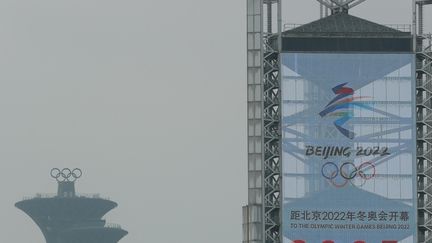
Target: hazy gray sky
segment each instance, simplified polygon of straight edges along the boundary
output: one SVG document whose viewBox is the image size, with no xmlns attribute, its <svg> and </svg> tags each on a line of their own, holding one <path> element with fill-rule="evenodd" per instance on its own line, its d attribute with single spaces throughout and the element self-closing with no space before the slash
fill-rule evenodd
<svg viewBox="0 0 432 243">
<path fill-rule="evenodd" d="M 246 154 L 246 63 L 245 50 L 246 0 L 201 1 L 197 0 L 167 1 L 115 0 L 0 0 L 0 109 L 1 113 L 0 130 L 1 191 L 0 210 L 0 242 L 22 242 L 43 243 L 44 239 L 36 225 L 23 213 L 14 207 L 14 203 L 37 192 L 56 192 L 56 184 L 48 175 L 52 167 L 81 167 L 85 173 L 77 184 L 77 192 L 98 192 L 119 203 L 119 207 L 107 215 L 107 221 L 121 224 L 130 233 L 120 242 L 185 243 L 241 243 L 241 207 L 247 201 Z M 355 15 L 384 23 L 410 24 L 411 0 L 370 0 L 351 12 Z M 284 22 L 304 23 L 318 18 L 318 4 L 312 0 L 284 0 Z M 432 12 L 428 9 L 426 23 L 431 23 Z"/>
</svg>

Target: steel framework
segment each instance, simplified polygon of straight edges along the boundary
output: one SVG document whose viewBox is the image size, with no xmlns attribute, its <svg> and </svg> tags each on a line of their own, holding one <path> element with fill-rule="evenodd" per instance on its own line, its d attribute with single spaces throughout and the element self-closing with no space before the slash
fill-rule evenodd
<svg viewBox="0 0 432 243">
<path fill-rule="evenodd" d="M 280 59 L 279 61 L 281 31 L 282 27 L 281 20 L 281 0 L 247 0 L 247 51 L 248 129 L 248 205 L 243 208 L 244 235 L 243 242 L 248 243 L 276 243 L 281 242 L 280 225 L 280 214 L 281 166 L 279 158 L 281 153 L 280 124 L 281 119 L 279 110 L 281 99 L 279 91 L 280 81 Z M 270 43 L 276 38 L 278 39 L 276 46 Z M 272 16 L 275 11 L 276 17 Z"/>
<path fill-rule="evenodd" d="M 418 243 L 432 243 L 432 62 L 431 35 L 424 35 L 423 9 L 425 5 L 432 4 L 432 0 L 413 0 L 413 34 L 414 38 L 413 45 L 416 55 L 416 101 L 417 123 L 416 127 L 417 133 L 417 159 L 418 203 Z"/>
<path fill-rule="evenodd" d="M 282 147 L 280 122 L 281 118 L 280 106 L 281 102 L 280 87 L 281 80 L 280 69 L 280 60 L 282 21 L 281 4 L 282 0 L 247 0 L 247 54 L 248 144 L 248 204 L 243 207 L 243 243 L 282 243 L 281 224 L 281 164 Z M 416 76 L 417 134 L 418 200 L 418 242 L 425 243 L 432 243 L 432 58 L 431 35 L 423 34 L 423 6 L 432 4 L 432 0 L 413 0 L 413 41 L 413 48 L 416 52 Z M 328 15 L 329 10 L 333 12 L 347 11 L 366 0 L 317 0 L 320 4 L 320 16 Z"/>
</svg>

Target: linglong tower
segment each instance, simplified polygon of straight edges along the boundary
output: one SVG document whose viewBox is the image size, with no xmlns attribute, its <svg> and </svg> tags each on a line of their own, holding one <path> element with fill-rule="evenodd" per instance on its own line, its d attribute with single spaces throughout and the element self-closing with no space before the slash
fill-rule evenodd
<svg viewBox="0 0 432 243">
<path fill-rule="evenodd" d="M 102 217 L 108 212 L 117 206 L 117 203 L 107 199 L 100 198 L 98 194 L 92 195 L 79 195 L 75 193 L 75 182 L 82 174 L 80 169 L 71 170 L 66 168 L 61 170 L 54 168 L 51 172 L 51 176 L 57 180 L 58 186 L 57 194 L 53 195 L 47 195 L 37 194 L 32 198 L 27 198 L 15 204 L 15 206 L 25 212 L 39 227 L 48 243 L 116 243 L 128 233 L 119 226 L 112 224 L 107 224 Z"/>
<path fill-rule="evenodd" d="M 367 0 L 316 0 L 320 7 L 320 18 L 309 24 L 292 26 L 282 22 L 286 19 L 282 8 L 298 9 L 291 0 L 247 0 L 247 76 L 248 170 L 248 203 L 243 208 L 243 243 L 304 243 L 304 240 L 284 236 L 284 228 L 295 231 L 289 223 L 309 226 L 307 205 L 298 200 L 298 205 L 290 204 L 289 195 L 305 193 L 299 197 L 309 197 L 317 187 L 339 192 L 356 187 L 349 185 L 338 191 L 322 175 L 326 168 L 318 167 L 306 170 L 303 161 L 312 161 L 304 152 L 305 145 L 319 143 L 318 139 L 333 139 L 337 142 L 350 141 L 356 145 L 370 143 L 388 146 L 392 151 L 386 160 L 391 161 L 389 168 L 383 169 L 382 163 L 377 163 L 377 183 L 390 180 L 403 181 L 405 177 L 410 179 L 408 190 L 399 188 L 397 198 L 386 191 L 389 206 L 391 200 L 399 200 L 400 205 L 410 205 L 411 219 L 416 217 L 416 222 L 409 225 L 411 232 L 415 232 L 416 237 L 381 242 L 401 242 L 432 243 L 432 54 L 431 35 L 424 33 L 425 8 L 432 5 L 432 0 L 412 0 L 412 7 L 407 9 L 407 14 L 412 13 L 412 25 L 386 26 L 359 18 L 350 14 L 350 9 Z M 353 114 L 354 119 L 347 123 L 359 134 L 365 133 L 356 140 L 349 138 L 337 140 L 331 136 L 341 136 L 335 128 L 322 126 L 313 128 L 302 125 L 313 120 L 305 120 L 305 114 L 314 114 L 318 125 L 328 121 L 318 115 L 321 108 L 317 97 L 324 97 L 321 103 L 327 104 L 332 97 L 331 88 L 335 88 L 335 92 L 356 92 L 361 93 L 376 92 L 374 101 L 365 101 L 378 109 L 384 109 L 390 116 L 362 113 L 355 109 L 345 109 L 346 114 Z M 409 140 L 410 149 L 402 150 L 409 159 L 398 154 L 400 150 L 390 143 L 405 143 L 403 139 Z M 391 120 L 397 117 L 403 117 L 409 104 L 409 123 L 404 127 L 403 122 Z M 412 169 L 398 167 L 397 173 L 393 173 L 394 161 L 415 165 Z M 395 84 L 400 85 L 401 94 L 410 93 L 408 98 L 399 97 L 390 99 L 394 93 Z M 346 174 L 353 170 L 340 168 L 338 172 L 333 171 L 330 177 Z M 357 191 L 379 195 L 376 189 L 367 188 L 369 184 Z M 378 97 L 379 86 L 390 84 L 385 95 Z M 343 77 L 337 87 L 329 77 Z M 370 63 L 376 64 L 379 58 L 388 71 L 378 65 L 366 67 Z M 412 57 L 409 63 L 400 62 L 403 55 Z M 301 211 L 305 215 L 297 217 L 295 207 L 306 209 Z M 358 180 L 366 179 L 365 172 L 361 171 L 357 175 Z M 284 159 L 291 158 L 291 163 L 286 163 L 287 172 L 283 170 Z M 387 7 L 390 15 L 395 6 L 391 3 Z M 339 239 L 333 241 L 329 239 L 321 242 L 349 242 Z M 317 181 L 303 179 L 317 175 Z M 360 167 L 360 158 L 351 158 Z M 365 128 L 376 121 L 376 128 Z M 321 211 L 315 211 L 318 222 Z M 360 62 L 361 55 L 365 55 L 366 61 Z M 396 68 L 397 61 L 404 65 Z M 351 89 L 347 85 L 359 85 Z M 360 237 L 357 243 L 365 243 Z M 392 109 L 397 110 L 396 115 L 392 114 Z M 405 197 L 404 192 L 409 192 L 409 197 Z M 307 135 L 314 139 L 306 140 Z M 390 60 L 392 55 L 398 58 Z M 327 161 L 321 160 L 316 165 Z M 375 210 L 368 210 L 372 215 Z M 353 147 L 349 142 L 344 144 Z M 381 58 L 389 58 L 388 62 Z"/>
</svg>

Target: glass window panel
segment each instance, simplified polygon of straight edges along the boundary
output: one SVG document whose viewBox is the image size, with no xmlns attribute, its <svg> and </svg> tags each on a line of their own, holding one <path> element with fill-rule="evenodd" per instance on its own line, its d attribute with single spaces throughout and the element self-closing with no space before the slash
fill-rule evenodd
<svg viewBox="0 0 432 243">
<path fill-rule="evenodd" d="M 257 15 L 259 16 L 254 16 L 254 31 L 256 32 L 260 32 L 261 30 L 261 16 Z"/>
</svg>

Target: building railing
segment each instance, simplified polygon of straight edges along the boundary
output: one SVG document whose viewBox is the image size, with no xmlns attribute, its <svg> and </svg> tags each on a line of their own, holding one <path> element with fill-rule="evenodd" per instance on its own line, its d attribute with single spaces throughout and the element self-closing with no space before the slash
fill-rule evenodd
<svg viewBox="0 0 432 243">
<path fill-rule="evenodd" d="M 301 24 L 287 23 L 283 25 L 283 31 L 287 31 L 293 29 L 294 29 L 303 25 L 304 24 Z"/>
<path fill-rule="evenodd" d="M 121 229 L 122 229 L 121 226 L 121 225 L 114 223 L 106 223 L 105 226 L 106 228 Z"/>
<path fill-rule="evenodd" d="M 23 198 L 23 200 L 27 200 L 43 198 L 55 198 L 59 196 L 55 193 L 38 193 L 34 195 L 36 196 L 28 196 Z M 80 194 L 75 194 L 75 197 L 82 198 L 90 198 L 99 199 L 110 200 L 109 198 L 105 197 L 101 197 L 101 195 L 97 193 L 92 193 L 94 194 L 88 193 L 78 193 Z"/>
<path fill-rule="evenodd" d="M 384 24 L 384 26 L 386 26 L 390 28 L 391 28 L 404 32 L 411 32 L 412 30 L 412 25 L 410 24 Z"/>
<path fill-rule="evenodd" d="M 412 29 L 411 28 L 412 25 L 410 24 L 383 24 L 384 26 L 398 30 L 404 32 L 411 32 Z M 286 31 L 294 29 L 303 25 L 304 24 L 289 23 L 285 23 L 283 26 L 283 31 Z"/>
</svg>

